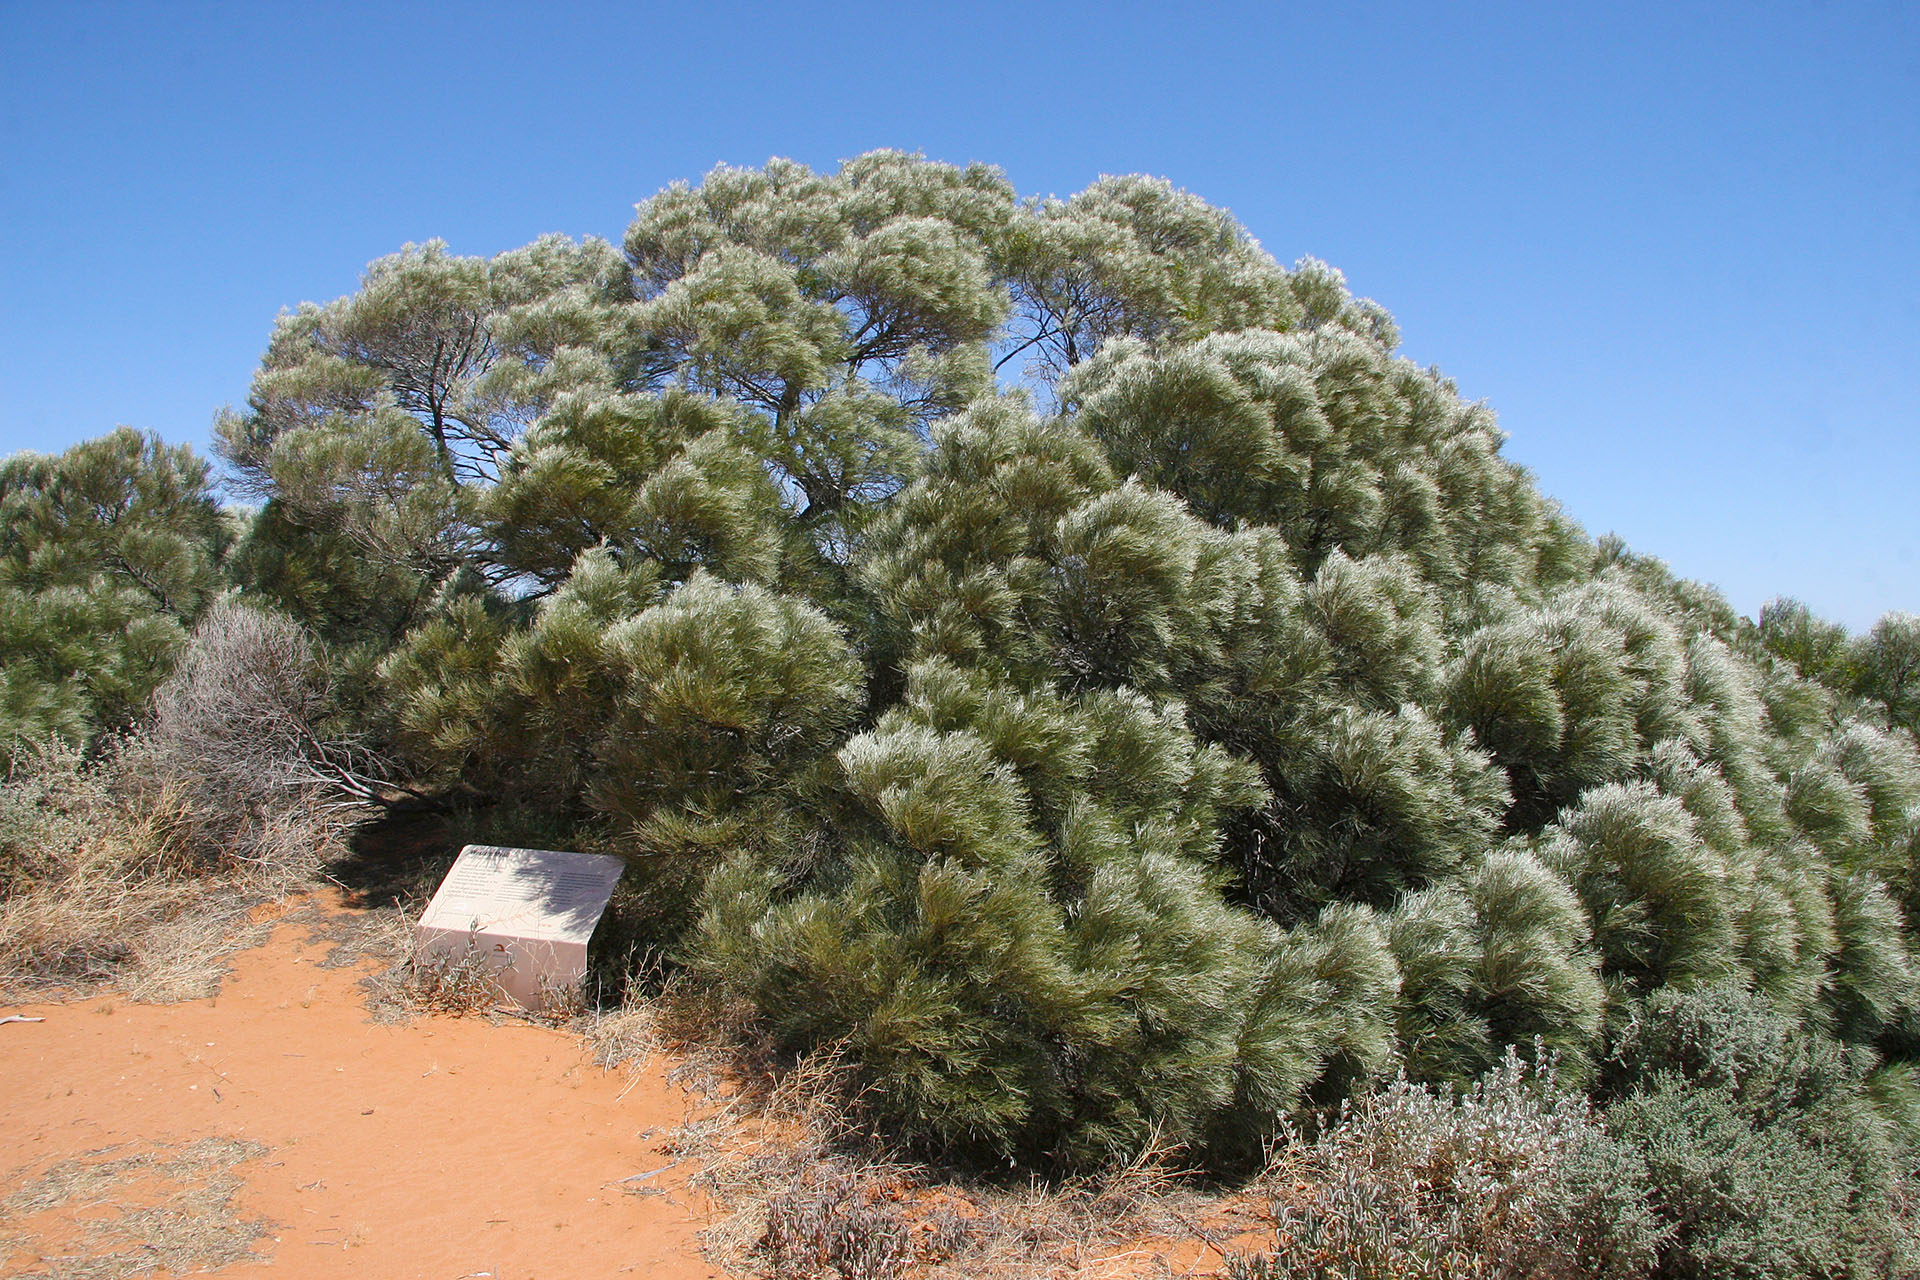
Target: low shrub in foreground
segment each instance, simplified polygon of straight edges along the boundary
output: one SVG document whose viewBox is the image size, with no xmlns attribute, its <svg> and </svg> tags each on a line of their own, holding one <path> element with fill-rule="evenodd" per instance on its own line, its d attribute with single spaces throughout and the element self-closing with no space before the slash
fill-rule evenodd
<svg viewBox="0 0 1920 1280">
<path fill-rule="evenodd" d="M 1352 1099 L 1309 1140 L 1296 1133 L 1279 1149 L 1267 1174 L 1277 1243 L 1272 1253 L 1234 1259 L 1228 1272 L 1238 1280 L 1285 1276 L 1348 1280 L 1442 1277 L 1799 1280 L 1810 1277 L 1913 1277 L 1917 1270 L 1910 1157 L 1857 1060 L 1830 1042 L 1798 1030 L 1756 998 L 1736 989 L 1714 989 L 1647 1002 L 1611 1060 L 1622 1094 L 1603 1110 L 1557 1085 L 1551 1065 L 1536 1073 L 1513 1053 L 1463 1094 L 1400 1079 Z"/>
<path fill-rule="evenodd" d="M 1629 1277 L 1649 1274 L 1668 1233 L 1645 1200 L 1638 1154 L 1612 1139 L 1582 1097 L 1558 1088 L 1551 1065 L 1535 1072 L 1510 1049 L 1504 1060 L 1462 1095 L 1400 1079 L 1353 1099 L 1310 1140 L 1296 1133 L 1278 1152 L 1269 1173 L 1277 1248 L 1270 1256 L 1236 1260 L 1233 1270 L 1244 1276 L 1333 1277 Z"/>
<path fill-rule="evenodd" d="M 1904 1073 L 1870 1073 L 1872 1054 L 1800 1028 L 1757 996 L 1733 986 L 1721 986 L 1694 992 L 1659 991 L 1636 1012 L 1610 1056 L 1609 1085 L 1622 1095 L 1605 1110 L 1609 1131 L 1643 1157 L 1645 1194 L 1671 1233 L 1658 1275 L 1679 1277 L 1916 1275 L 1909 1175 L 1914 1158 L 1900 1117 L 1910 1106 L 1911 1085 Z"/>
<path fill-rule="evenodd" d="M 1790 1277 L 1910 1276 L 1915 1274 L 1895 1184 L 1883 1154 L 1836 1109 L 1788 1110 L 1770 1121 L 1757 1118 L 1729 1085 L 1696 1086 L 1670 1076 L 1607 1111 L 1611 1132 L 1644 1161 L 1644 1193 L 1670 1234 L 1655 1276 L 1741 1280 L 1786 1280 Z"/>
</svg>

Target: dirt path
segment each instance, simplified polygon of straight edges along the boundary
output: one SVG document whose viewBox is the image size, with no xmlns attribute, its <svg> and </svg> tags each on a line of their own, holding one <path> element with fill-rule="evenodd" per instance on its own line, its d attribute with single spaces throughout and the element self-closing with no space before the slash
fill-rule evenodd
<svg viewBox="0 0 1920 1280">
<path fill-rule="evenodd" d="M 596 1068 L 579 1037 L 539 1027 L 433 1016 L 390 1026 L 371 1021 L 358 982 L 376 963 L 326 968 L 332 947 L 310 911 L 277 924 L 267 945 L 240 954 L 216 998 L 173 1005 L 134 1005 L 111 997 L 0 1010 L 44 1021 L 0 1023 L 0 1276 L 78 1277 L 165 1274 L 230 1259 L 215 1275 L 525 1280 L 632 1275 L 677 1280 L 718 1276 L 699 1256 L 700 1198 L 686 1188 L 687 1166 L 624 1182 L 673 1163 L 662 1142 L 694 1105 L 655 1062 L 632 1074 Z M 342 910 L 334 900 L 315 900 L 322 913 Z"/>
</svg>

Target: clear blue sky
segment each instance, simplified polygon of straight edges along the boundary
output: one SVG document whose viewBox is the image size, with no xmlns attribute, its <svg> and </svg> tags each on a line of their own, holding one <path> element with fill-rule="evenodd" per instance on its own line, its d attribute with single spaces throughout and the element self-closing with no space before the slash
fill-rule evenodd
<svg viewBox="0 0 1920 1280">
<path fill-rule="evenodd" d="M 1920 610 L 1920 7 L 1910 3 L 1540 4 L 1195 4 L 753 5 L 101 4 L 0 0 L 0 450 L 57 449 L 125 422 L 204 449 L 215 409 L 241 400 L 278 309 L 351 291 L 365 262 L 409 242 L 441 236 L 458 252 L 492 254 L 549 231 L 619 237 L 635 203 L 673 179 L 784 154 L 819 167 L 881 145 L 1000 165 L 1024 194 L 1070 194 L 1103 172 L 1148 171 L 1231 208 L 1276 257 L 1322 256 L 1398 317 L 1409 357 L 1441 368 L 1498 411 L 1516 457 L 1595 534 L 1609 531 L 1726 591 L 1743 613 L 1786 593 L 1859 630 L 1887 609 Z"/>
</svg>

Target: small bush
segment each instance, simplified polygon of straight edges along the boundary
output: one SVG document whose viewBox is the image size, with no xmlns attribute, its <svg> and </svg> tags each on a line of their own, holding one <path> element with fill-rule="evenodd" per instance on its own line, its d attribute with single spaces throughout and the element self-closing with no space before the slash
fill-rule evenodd
<svg viewBox="0 0 1920 1280">
<path fill-rule="evenodd" d="M 319 865 L 346 852 L 346 835 L 369 813 L 364 802 L 373 792 L 367 776 L 377 767 L 369 754 L 326 732 L 325 719 L 331 693 L 306 634 L 291 620 L 225 599 L 209 610 L 171 676 L 157 690 L 150 724 L 122 747 L 122 779 L 152 805 L 163 795 L 180 809 L 183 841 L 208 865 L 233 867 L 285 884 L 302 879 Z"/>
<path fill-rule="evenodd" d="M 1607 1085 L 1620 1096 L 1604 1113 L 1609 1132 L 1641 1156 L 1648 1200 L 1671 1234 L 1655 1275 L 1678 1277 L 1746 1277 L 1756 1280 L 1807 1276 L 1912 1275 L 1910 1191 L 1903 1176 L 1911 1161 L 1900 1116 L 1885 1113 L 1905 1096 L 1896 1073 L 1867 1081 L 1872 1055 L 1804 1029 L 1755 994 L 1728 985 L 1692 992 L 1658 991 L 1634 1012 L 1609 1055 Z"/>
<path fill-rule="evenodd" d="M 763 1243 L 771 1274 L 781 1277 L 836 1275 L 849 1280 L 882 1280 L 903 1275 L 914 1259 L 913 1238 L 908 1221 L 887 1201 L 882 1187 L 849 1171 L 829 1165 L 767 1201 L 767 1224 Z"/>
<path fill-rule="evenodd" d="M 1664 1234 L 1637 1192 L 1639 1171 L 1633 1153 L 1610 1140 L 1581 1097 L 1558 1088 L 1551 1064 L 1532 1069 L 1512 1050 L 1464 1095 L 1411 1083 L 1404 1076 L 1376 1092 L 1355 1098 L 1310 1141 L 1293 1134 L 1270 1169 L 1277 1248 L 1267 1259 L 1241 1259 L 1233 1265 L 1245 1276 L 1356 1277 L 1629 1277 L 1646 1273 Z"/>
<path fill-rule="evenodd" d="M 1833 1110 L 1789 1111 L 1773 1122 L 1757 1120 L 1730 1085 L 1699 1086 L 1665 1075 L 1649 1090 L 1617 1103 L 1606 1114 L 1614 1135 L 1643 1156 L 1649 1201 L 1672 1234 L 1654 1275 L 1749 1280 L 1910 1274 L 1895 1264 L 1902 1247 L 1886 1165 L 1871 1159 Z"/>
<path fill-rule="evenodd" d="M 51 878 L 59 865 L 72 862 L 84 849 L 91 833 L 90 814 L 108 802 L 100 774 L 86 768 L 81 750 L 55 738 L 15 757 L 0 788 L 0 902 Z"/>
<path fill-rule="evenodd" d="M 1841 1092 L 1856 1092 L 1862 1071 L 1838 1042 L 1802 1031 L 1796 1022 L 1757 995 L 1736 986 L 1722 984 L 1692 992 L 1659 989 L 1631 1014 L 1608 1056 L 1605 1084 L 1613 1094 L 1626 1094 L 1656 1081 L 1663 1073 L 1699 1087 L 1730 1089 L 1746 1113 L 1767 1119 L 1793 1108 L 1808 1108 Z"/>
</svg>

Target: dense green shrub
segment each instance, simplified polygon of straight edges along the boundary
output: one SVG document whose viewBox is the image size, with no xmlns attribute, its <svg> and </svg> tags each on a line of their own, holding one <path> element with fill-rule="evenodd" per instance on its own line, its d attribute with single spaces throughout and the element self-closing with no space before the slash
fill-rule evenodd
<svg viewBox="0 0 1920 1280">
<path fill-rule="evenodd" d="M 1664 1276 L 1786 1276 L 1903 1274 L 1916 1263 L 1914 1225 L 1902 1182 L 1915 1161 L 1906 1119 L 1910 1081 L 1871 1074 L 1872 1054 L 1804 1028 L 1763 999 L 1736 986 L 1722 985 L 1688 993 L 1661 989 L 1638 1006 L 1609 1053 L 1605 1085 L 1618 1098 L 1605 1111 L 1609 1131 L 1644 1157 L 1649 1201 L 1673 1233 L 1656 1274 Z"/>
<path fill-rule="evenodd" d="M 1416 1079 L 1466 1083 L 1493 1066 L 1509 1046 L 1540 1046 L 1558 1054 L 1562 1078 L 1576 1081 L 1584 1074 L 1586 1055 L 1599 1030 L 1604 1000 L 1587 919 L 1579 899 L 1564 880 L 1523 849 L 1508 846 L 1492 853 L 1471 870 L 1401 899 L 1390 916 L 1389 935 L 1403 978 L 1397 1029 L 1403 1062 Z"/>
<path fill-rule="evenodd" d="M 744 852 L 713 881 L 695 950 L 703 972 L 760 1008 L 784 1045 L 841 1044 L 872 1088 L 862 1103 L 891 1126 L 963 1153 L 1081 1161 L 1123 1154 L 1151 1141 L 1190 1143 L 1234 1108 L 1269 1118 L 1339 1054 L 1366 1068 L 1381 1060 L 1389 1043 L 1373 1007 L 1397 981 L 1382 934 L 1366 913 L 1338 910 L 1289 936 L 1223 900 L 1212 854 L 1220 811 L 1259 799 L 1257 777 L 1246 764 L 1194 741 L 1174 707 L 1131 693 L 1025 691 L 934 658 L 913 667 L 904 703 L 838 753 L 840 814 L 805 867 Z"/>
<path fill-rule="evenodd" d="M 1739 1277 L 1778 1280 L 1788 1277 L 1910 1274 L 1912 1226 L 1891 1194 L 1888 1159 L 1851 1107 L 1790 1110 L 1766 1120 L 1745 1109 L 1734 1086 L 1699 1084 L 1659 1075 L 1649 1088 L 1612 1105 L 1606 1113 L 1610 1131 L 1645 1160 L 1647 1197 L 1658 1220 L 1674 1232 L 1653 1274 L 1665 1277 Z"/>
<path fill-rule="evenodd" d="M 185 642 L 187 632 L 220 586 L 219 561 L 232 535 L 209 489 L 207 464 L 187 449 L 123 428 L 55 455 L 21 453 L 0 461 L 0 763 L 10 759 L 17 748 L 52 735 L 77 744 L 131 724 Z"/>
</svg>

